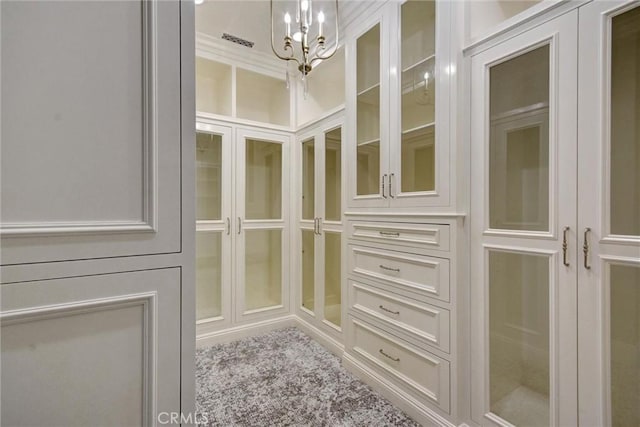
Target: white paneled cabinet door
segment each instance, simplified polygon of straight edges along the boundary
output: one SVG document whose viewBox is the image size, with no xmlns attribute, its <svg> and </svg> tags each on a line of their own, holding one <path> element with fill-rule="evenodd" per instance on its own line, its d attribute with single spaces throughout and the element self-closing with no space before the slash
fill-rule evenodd
<svg viewBox="0 0 640 427">
<path fill-rule="evenodd" d="M 640 297 L 640 3 L 607 1 L 590 3 L 580 8 L 579 123 L 579 191 L 578 230 L 580 249 L 578 266 L 579 362 L 579 425 L 592 426 L 628 426 L 640 424 L 640 411 L 638 403 L 640 396 Z"/>
<path fill-rule="evenodd" d="M 173 1 L 132 1 L 93 2 L 1 1 L 0 8 L 2 134 L 1 173 L 1 358 L 1 424 L 8 426 L 85 426 L 90 425 L 153 426 L 161 422 L 158 415 L 183 412 L 194 417 L 194 388 L 193 207 L 193 55 L 183 57 L 181 52 L 193 52 L 193 4 Z"/>
<path fill-rule="evenodd" d="M 180 252 L 180 52 L 179 3 L 173 2 L 139 1 L 98 3 L 92 2 L 10 2 L 2 2 L 2 150 L 1 176 L 2 206 L 2 265 L 160 253 Z"/>
<path fill-rule="evenodd" d="M 232 244 L 232 226 L 231 222 L 232 208 L 232 128 L 208 124 L 204 122 L 197 122 L 196 127 L 196 317 L 198 334 L 206 333 L 213 328 L 223 327 L 231 322 Z"/>
<path fill-rule="evenodd" d="M 575 223 L 576 215 L 576 91 L 575 78 L 577 71 L 577 12 L 570 12 L 478 54 L 472 59 L 472 191 L 471 237 L 472 241 L 472 403 L 473 418 L 482 425 L 564 426 L 577 425 L 577 401 L 576 284 L 577 256 Z"/>
<path fill-rule="evenodd" d="M 236 234 L 236 321 L 262 317 L 285 312 L 288 308 L 288 273 L 289 251 L 288 225 L 289 187 L 289 135 L 243 129 L 238 129 L 236 133 L 236 211 L 235 226 L 232 232 Z"/>
</svg>

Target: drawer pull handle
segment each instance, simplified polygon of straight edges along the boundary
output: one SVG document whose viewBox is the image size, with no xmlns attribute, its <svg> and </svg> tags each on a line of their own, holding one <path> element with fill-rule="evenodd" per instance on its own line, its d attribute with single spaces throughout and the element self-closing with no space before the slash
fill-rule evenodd
<svg viewBox="0 0 640 427">
<path fill-rule="evenodd" d="M 396 272 L 400 273 L 400 269 L 398 268 L 393 268 L 382 265 L 378 265 L 380 266 L 378 267 L 384 270 Z"/>
<path fill-rule="evenodd" d="M 380 354 L 381 354 L 386 357 L 396 362 L 399 362 L 400 360 L 400 358 L 396 358 L 389 355 L 384 352 L 383 349 L 379 349 Z"/>
<path fill-rule="evenodd" d="M 390 237 L 399 237 L 400 235 L 400 233 L 398 232 L 393 232 L 379 231 L 380 235 Z"/>
<path fill-rule="evenodd" d="M 379 305 L 379 308 L 382 310 L 395 315 L 399 315 L 401 313 L 398 311 L 393 311 L 389 309 L 388 309 L 382 305 Z"/>
</svg>

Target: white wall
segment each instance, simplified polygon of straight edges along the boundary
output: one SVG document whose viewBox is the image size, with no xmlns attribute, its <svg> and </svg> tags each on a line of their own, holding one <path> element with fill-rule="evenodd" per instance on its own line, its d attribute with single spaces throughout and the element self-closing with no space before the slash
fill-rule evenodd
<svg viewBox="0 0 640 427">
<path fill-rule="evenodd" d="M 467 2 L 467 28 L 466 37 L 468 42 L 482 36 L 488 32 L 491 28 L 537 4 L 542 0 L 472 0 Z"/>
</svg>

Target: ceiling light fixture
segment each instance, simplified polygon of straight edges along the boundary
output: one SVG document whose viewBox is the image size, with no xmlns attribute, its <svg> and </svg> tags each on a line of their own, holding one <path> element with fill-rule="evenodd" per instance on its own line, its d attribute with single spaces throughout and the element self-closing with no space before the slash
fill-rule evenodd
<svg viewBox="0 0 640 427">
<path fill-rule="evenodd" d="M 274 42 L 275 37 L 273 13 L 273 0 L 270 0 L 271 32 L 271 46 L 274 53 L 279 59 L 286 61 L 295 61 L 301 74 L 301 78 L 304 84 L 304 91 L 307 92 L 307 81 L 306 77 L 312 70 L 315 63 L 332 57 L 337 50 L 339 42 L 338 21 L 338 0 L 335 0 L 335 45 L 327 51 L 325 32 L 325 15 L 323 11 L 319 12 L 316 17 L 318 24 L 316 33 L 311 38 L 311 31 L 314 18 L 312 0 L 295 0 L 296 4 L 295 23 L 287 10 L 284 15 L 284 45 L 281 54 L 276 50 Z M 297 47 L 291 42 L 300 43 Z M 294 32 L 292 36 L 292 23 L 294 27 Z"/>
</svg>

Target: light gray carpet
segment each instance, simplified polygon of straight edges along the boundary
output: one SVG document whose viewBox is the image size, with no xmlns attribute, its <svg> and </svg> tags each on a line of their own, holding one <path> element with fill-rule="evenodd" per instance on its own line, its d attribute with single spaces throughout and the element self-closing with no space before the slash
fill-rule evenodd
<svg viewBox="0 0 640 427">
<path fill-rule="evenodd" d="M 198 415 L 211 426 L 417 426 L 419 425 L 342 367 L 338 358 L 296 328 L 285 328 L 259 336 L 196 350 L 196 402 Z"/>
</svg>

